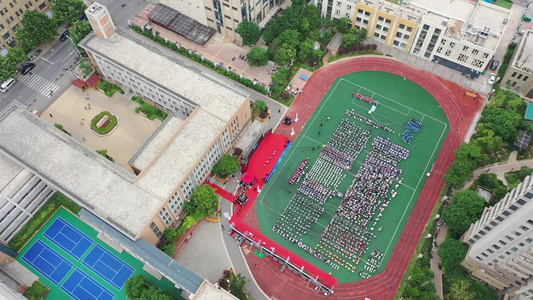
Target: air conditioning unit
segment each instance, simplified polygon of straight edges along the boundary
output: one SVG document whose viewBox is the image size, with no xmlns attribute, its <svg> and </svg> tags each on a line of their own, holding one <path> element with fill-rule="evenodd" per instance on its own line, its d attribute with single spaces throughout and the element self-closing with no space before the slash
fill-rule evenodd
<svg viewBox="0 0 533 300">
<path fill-rule="evenodd" d="M 96 6 L 92 6 L 89 10 L 89 13 L 93 13 L 97 8 Z"/>
</svg>

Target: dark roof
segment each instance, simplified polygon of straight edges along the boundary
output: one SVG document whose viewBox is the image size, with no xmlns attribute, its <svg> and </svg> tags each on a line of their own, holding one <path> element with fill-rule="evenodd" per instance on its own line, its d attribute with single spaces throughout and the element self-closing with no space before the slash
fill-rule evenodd
<svg viewBox="0 0 533 300">
<path fill-rule="evenodd" d="M 514 146 L 518 147 L 520 150 L 524 150 L 528 148 L 531 140 L 531 132 L 527 131 L 522 131 L 521 130 L 519 139 L 514 143 Z"/>
<path fill-rule="evenodd" d="M 210 27 L 203 25 L 191 18 L 169 7 L 162 4 L 158 4 L 155 9 L 151 12 L 150 17 L 151 22 L 161 26 L 186 38 L 201 45 L 205 45 L 216 32 L 216 30 Z"/>
<path fill-rule="evenodd" d="M 198 275 L 161 251 L 142 238 L 140 238 L 136 241 L 133 241 L 121 233 L 92 213 L 84 208 L 78 214 L 83 220 L 89 223 L 98 230 L 117 242 L 128 252 L 159 271 L 162 275 L 174 283 L 191 293 L 196 293 L 204 279 Z"/>
</svg>

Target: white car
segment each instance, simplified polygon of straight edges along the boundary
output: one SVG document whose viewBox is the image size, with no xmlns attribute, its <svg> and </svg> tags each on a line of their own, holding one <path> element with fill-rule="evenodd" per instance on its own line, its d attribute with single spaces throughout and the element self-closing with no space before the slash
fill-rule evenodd
<svg viewBox="0 0 533 300">
<path fill-rule="evenodd" d="M 493 85 L 496 79 L 496 74 L 492 73 L 491 73 L 488 80 L 488 84 L 492 85 L 492 83 Z"/>
</svg>

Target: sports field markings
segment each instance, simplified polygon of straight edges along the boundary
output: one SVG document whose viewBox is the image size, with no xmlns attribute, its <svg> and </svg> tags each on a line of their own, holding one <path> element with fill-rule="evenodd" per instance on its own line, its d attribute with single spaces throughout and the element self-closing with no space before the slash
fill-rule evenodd
<svg viewBox="0 0 533 300">
<path fill-rule="evenodd" d="M 85 258 L 82 263 L 89 269 L 97 274 L 118 290 L 122 288 L 126 281 L 134 273 L 134 269 L 119 258 L 103 247 L 98 243 Z"/>
<path fill-rule="evenodd" d="M 96 281 L 84 272 L 77 267 L 68 279 L 67 279 L 61 287 L 61 289 L 74 299 L 79 300 L 90 300 L 94 299 L 103 300 L 112 300 L 115 296 L 112 292 Z"/>
<path fill-rule="evenodd" d="M 90 247 L 94 241 L 82 232 L 68 223 L 63 218 L 59 217 L 52 224 L 44 233 L 43 235 L 63 250 L 68 253 L 72 256 L 78 261 L 83 255 Z"/>
<path fill-rule="evenodd" d="M 21 259 L 38 271 L 49 280 L 56 285 L 58 285 L 73 267 L 73 264 L 43 242 L 41 240 L 37 240 L 33 246 L 25 253 Z"/>
<path fill-rule="evenodd" d="M 428 160 L 424 169 L 425 171 L 422 173 L 416 186 L 413 190 L 411 197 L 404 211 L 388 245 L 384 253 L 384 256 L 386 256 L 388 252 L 393 240 L 396 235 L 400 225 L 405 217 L 407 210 L 411 203 L 421 182 L 426 175 L 426 171 L 429 170 L 428 168 L 431 161 L 432 161 L 436 151 L 441 141 L 447 127 L 447 123 L 446 126 L 443 131 L 442 131 L 438 141 L 436 143 L 431 155 Z M 378 266 L 378 270 L 380 268 L 383 262 L 383 260 L 381 260 Z"/>
<path fill-rule="evenodd" d="M 370 92 L 374 95 L 378 95 L 384 99 L 385 99 L 403 107 L 408 109 L 408 113 L 402 113 L 393 108 L 392 108 L 381 102 L 379 102 L 379 106 L 385 106 L 390 109 L 398 112 L 404 115 L 408 115 L 411 110 L 416 112 L 422 115 L 432 119 L 446 126 L 448 125 L 446 123 L 439 120 L 423 113 L 417 110 L 403 104 L 387 97 L 380 94 L 376 93 L 369 89 L 365 88 L 366 90 Z M 342 77 L 339 81 L 339 82 L 344 81 L 355 86 L 360 87 L 362 86 L 343 78 Z M 353 98 L 352 101 L 353 103 Z"/>
</svg>

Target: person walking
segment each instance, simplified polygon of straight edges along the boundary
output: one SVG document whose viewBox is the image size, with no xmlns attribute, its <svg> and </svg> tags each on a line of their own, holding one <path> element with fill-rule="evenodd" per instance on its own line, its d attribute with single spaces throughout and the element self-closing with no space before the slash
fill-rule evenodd
<svg viewBox="0 0 533 300">
<path fill-rule="evenodd" d="M 52 119 L 53 117 L 53 116 L 50 112 L 49 115 Z"/>
</svg>

